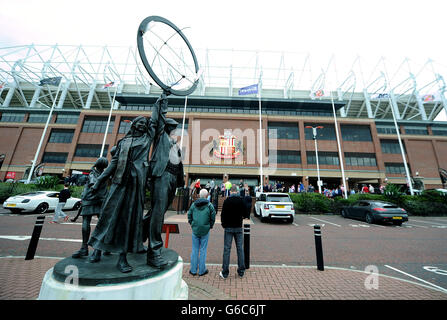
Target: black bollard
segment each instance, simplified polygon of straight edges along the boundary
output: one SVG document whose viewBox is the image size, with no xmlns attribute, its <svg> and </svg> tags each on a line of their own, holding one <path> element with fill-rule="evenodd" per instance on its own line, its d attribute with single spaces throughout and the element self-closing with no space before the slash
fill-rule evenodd
<svg viewBox="0 0 447 320">
<path fill-rule="evenodd" d="M 45 216 L 38 216 L 36 220 L 31 239 L 28 248 L 25 260 L 30 260 L 34 259 L 34 257 L 37 247 L 39 239 L 44 222 Z"/>
<path fill-rule="evenodd" d="M 321 271 L 324 271 L 323 252 L 322 248 L 321 229 L 319 225 L 314 225 L 314 231 L 315 243 L 316 251 L 317 265 L 317 269 Z"/>
<path fill-rule="evenodd" d="M 250 265 L 250 225 L 248 224 L 244 224 L 244 256 L 245 268 L 248 269 L 249 269 Z"/>
</svg>

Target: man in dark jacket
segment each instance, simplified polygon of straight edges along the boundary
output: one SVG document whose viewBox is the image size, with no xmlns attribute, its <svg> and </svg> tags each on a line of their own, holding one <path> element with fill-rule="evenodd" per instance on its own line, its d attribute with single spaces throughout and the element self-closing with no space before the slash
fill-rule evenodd
<svg viewBox="0 0 447 320">
<path fill-rule="evenodd" d="M 191 264 L 189 273 L 193 275 L 199 274 L 201 276 L 208 273 L 206 266 L 206 259 L 208 242 L 210 229 L 212 229 L 214 225 L 216 212 L 212 204 L 207 199 L 208 193 L 206 189 L 202 189 L 199 194 L 200 198 L 194 202 L 188 212 L 188 222 L 191 226 L 192 230 L 192 241 Z"/>
<path fill-rule="evenodd" d="M 224 246 L 222 270 L 219 275 L 225 279 L 228 277 L 231 248 L 233 238 L 235 239 L 238 261 L 238 265 L 237 272 L 240 277 L 244 277 L 245 269 L 244 254 L 242 246 L 243 244 L 243 234 L 242 223 L 244 218 L 248 218 L 246 206 L 242 198 L 238 195 L 237 186 L 231 186 L 230 195 L 223 203 L 221 215 L 221 224 L 225 231 L 224 236 Z"/>
</svg>

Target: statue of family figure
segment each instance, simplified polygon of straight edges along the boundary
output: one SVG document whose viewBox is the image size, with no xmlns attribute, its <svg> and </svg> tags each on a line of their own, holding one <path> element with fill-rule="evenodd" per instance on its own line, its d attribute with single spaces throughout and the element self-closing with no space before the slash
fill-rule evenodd
<svg viewBox="0 0 447 320">
<path fill-rule="evenodd" d="M 127 260 L 127 253 L 142 253 L 146 250 L 143 244 L 148 237 L 149 241 L 147 252 L 147 264 L 153 267 L 162 268 L 168 263 L 162 256 L 163 241 L 161 236 L 165 213 L 173 199 L 177 186 L 183 186 L 183 168 L 181 160 L 181 152 L 171 134 L 176 128 L 178 124 L 175 120 L 166 118 L 169 92 L 163 92 L 154 105 L 150 119 L 140 115 L 133 120 L 130 130 L 116 145 L 116 151 L 112 157 L 111 162 L 98 178 L 95 184 L 91 187 L 93 192 L 100 191 L 111 177 L 112 184 L 103 202 L 98 222 L 88 242 L 95 250 L 89 260 L 94 263 L 100 261 L 102 251 L 115 253 L 119 253 L 117 268 L 124 273 L 132 271 L 132 267 Z M 151 192 L 151 209 L 143 220 L 143 216 L 146 188 L 150 179 L 149 185 Z M 150 161 L 148 156 L 152 145 L 152 153 Z"/>
</svg>

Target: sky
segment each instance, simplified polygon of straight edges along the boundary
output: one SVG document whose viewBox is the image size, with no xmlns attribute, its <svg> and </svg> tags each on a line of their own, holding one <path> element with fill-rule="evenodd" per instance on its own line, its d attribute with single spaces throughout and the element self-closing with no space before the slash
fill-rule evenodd
<svg viewBox="0 0 447 320">
<path fill-rule="evenodd" d="M 157 15 L 170 20 L 181 29 L 187 27 L 184 32 L 194 48 L 303 52 L 316 55 L 321 54 L 334 55 L 342 57 L 359 55 L 376 62 L 381 56 L 403 58 L 408 57 L 413 60 L 423 62 L 430 58 L 438 65 L 447 70 L 447 45 L 445 35 L 445 23 L 447 4 L 446 0 L 387 0 L 363 1 L 341 0 L 337 1 L 321 0 L 302 1 L 298 0 L 253 1 L 249 0 L 204 1 L 164 0 L 157 1 L 117 0 L 100 1 L 84 0 L 69 1 L 65 0 L 0 0 L 0 47 L 31 44 L 110 45 L 135 46 L 138 25 L 146 16 Z"/>
</svg>

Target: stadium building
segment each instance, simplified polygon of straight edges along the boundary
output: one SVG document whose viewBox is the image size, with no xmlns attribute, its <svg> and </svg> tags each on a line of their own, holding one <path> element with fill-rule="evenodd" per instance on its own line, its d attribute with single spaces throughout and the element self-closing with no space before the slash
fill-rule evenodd
<svg viewBox="0 0 447 320">
<path fill-rule="evenodd" d="M 341 73 L 334 72 L 332 62 L 314 66 L 308 55 L 273 53 L 201 50 L 196 52 L 202 71 L 197 89 L 188 97 L 169 96 L 168 117 L 178 120 L 178 141 L 184 151 L 184 168 L 189 184 L 200 178 L 203 185 L 214 177 L 218 183 L 226 173 L 237 184 L 241 178 L 252 186 L 259 185 L 262 163 L 262 177 L 271 183 L 281 181 L 287 186 L 303 182 L 306 187 L 310 184 L 317 188 L 318 173 L 324 187 L 333 188 L 341 185 L 344 177 L 349 188 L 357 188 L 363 184 L 382 185 L 389 183 L 407 185 L 407 181 L 418 182 L 414 189 L 445 187 L 447 163 L 447 122 L 435 120 L 442 111 L 447 111 L 444 79 L 430 60 L 414 74 L 407 69 L 407 61 L 395 64 L 396 69 L 387 73 L 384 60 L 367 72 L 358 58 Z M 42 138 L 33 176 L 50 174 L 65 177 L 89 172 L 104 145 L 103 155 L 110 159 L 109 151 L 130 128 L 130 120 L 139 115 L 150 116 L 152 105 L 161 93 L 141 66 L 134 48 L 32 45 L 0 49 L 0 180 L 27 178 Z M 259 85 L 257 94 L 242 95 L 240 89 L 255 83 Z M 41 85 L 41 81 L 50 77 L 62 77 L 59 86 Z M 318 127 L 315 141 L 310 127 Z M 44 130 L 52 107 L 54 107 L 44 136 Z"/>
</svg>

